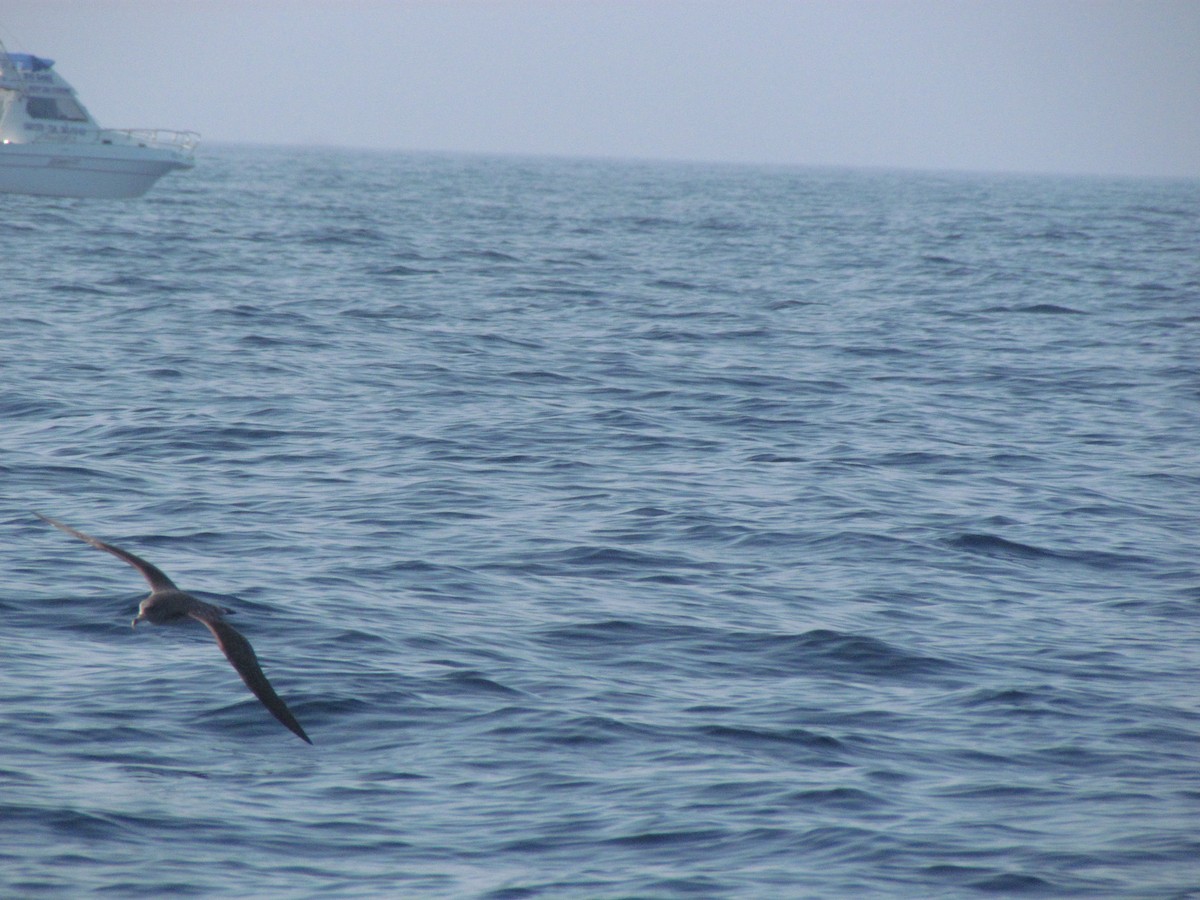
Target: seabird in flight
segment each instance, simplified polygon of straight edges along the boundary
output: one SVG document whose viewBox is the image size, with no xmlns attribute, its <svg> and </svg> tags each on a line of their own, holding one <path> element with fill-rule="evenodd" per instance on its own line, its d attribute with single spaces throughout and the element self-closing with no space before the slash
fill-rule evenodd
<svg viewBox="0 0 1200 900">
<path fill-rule="evenodd" d="M 34 512 L 40 519 L 80 539 L 125 561 L 140 571 L 150 586 L 151 594 L 140 603 L 137 617 L 133 621 L 133 628 L 143 621 L 158 624 L 178 623 L 187 618 L 200 622 L 213 634 L 219 647 L 250 690 L 276 719 L 308 744 L 312 742 L 282 699 L 276 694 L 259 665 L 255 652 L 246 638 L 224 620 L 224 616 L 229 610 L 204 602 L 179 589 L 161 570 L 131 553 L 86 534 L 50 517 Z"/>
</svg>

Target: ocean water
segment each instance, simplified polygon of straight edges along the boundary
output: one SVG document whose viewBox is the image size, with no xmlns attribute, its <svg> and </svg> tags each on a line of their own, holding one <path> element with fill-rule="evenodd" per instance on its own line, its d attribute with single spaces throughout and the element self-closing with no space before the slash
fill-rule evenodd
<svg viewBox="0 0 1200 900">
<path fill-rule="evenodd" d="M 206 146 L 193 172 L 168 177 L 139 202 L 94 202 L 2 196 L 0 356 L 0 897 L 469 898 L 1200 897 L 1200 183 L 509 159 Z M 38 521 L 37 509 L 151 559 L 183 587 L 228 607 L 315 745 L 283 730 L 246 690 L 202 627 L 128 627 L 145 587 L 135 570 Z"/>
</svg>

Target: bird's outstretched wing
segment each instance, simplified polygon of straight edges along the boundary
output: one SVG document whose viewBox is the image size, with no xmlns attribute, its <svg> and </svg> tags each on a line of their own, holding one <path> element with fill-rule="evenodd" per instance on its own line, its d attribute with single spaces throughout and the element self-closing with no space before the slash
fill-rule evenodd
<svg viewBox="0 0 1200 900">
<path fill-rule="evenodd" d="M 57 528 L 74 536 L 97 548 L 112 554 L 138 569 L 149 584 L 152 591 L 177 590 L 175 584 L 157 567 L 133 554 L 75 529 L 57 520 L 34 511 L 34 515 Z"/>
<path fill-rule="evenodd" d="M 297 720 L 269 683 L 259 664 L 255 653 L 249 642 L 235 629 L 218 617 L 207 614 L 202 611 L 192 611 L 189 615 L 206 626 L 216 638 L 218 645 L 248 687 L 278 721 L 307 743 L 313 744 Z"/>
</svg>

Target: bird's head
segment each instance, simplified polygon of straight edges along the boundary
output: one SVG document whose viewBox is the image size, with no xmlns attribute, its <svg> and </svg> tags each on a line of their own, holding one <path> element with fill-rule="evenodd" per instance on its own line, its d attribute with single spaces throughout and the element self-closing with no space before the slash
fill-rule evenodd
<svg viewBox="0 0 1200 900">
<path fill-rule="evenodd" d="M 160 624 L 181 618 L 185 613 L 177 597 L 167 593 L 153 593 L 140 603 L 137 616 L 133 620 L 132 625 L 135 629 L 140 622 L 149 622 L 153 624 Z"/>
</svg>

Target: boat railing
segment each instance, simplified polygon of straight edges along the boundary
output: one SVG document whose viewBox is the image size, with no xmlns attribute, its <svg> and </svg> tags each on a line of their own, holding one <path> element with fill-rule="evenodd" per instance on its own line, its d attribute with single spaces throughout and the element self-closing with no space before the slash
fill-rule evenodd
<svg viewBox="0 0 1200 900">
<path fill-rule="evenodd" d="M 113 142 L 114 137 L 120 138 L 118 142 L 160 149 L 172 149 L 189 156 L 192 154 L 201 136 L 196 131 L 178 131 L 166 129 L 100 129 L 99 134 L 100 142 Z"/>
<path fill-rule="evenodd" d="M 89 142 L 108 144 L 131 145 L 166 150 L 172 150 L 186 157 L 191 157 L 198 143 L 200 136 L 197 132 L 162 129 L 89 129 L 77 131 L 45 132 L 33 137 L 34 142 L 82 143 Z"/>
</svg>

